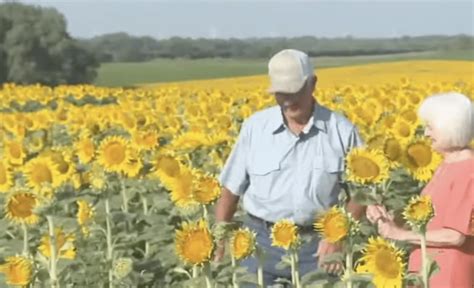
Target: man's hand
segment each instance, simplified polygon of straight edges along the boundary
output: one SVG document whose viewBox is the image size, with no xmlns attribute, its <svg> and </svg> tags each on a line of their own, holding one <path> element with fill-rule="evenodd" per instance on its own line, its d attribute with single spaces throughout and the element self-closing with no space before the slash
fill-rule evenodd
<svg viewBox="0 0 474 288">
<path fill-rule="evenodd" d="M 340 244 L 333 244 L 328 242 L 324 240 L 320 240 L 319 244 L 318 249 L 315 256 L 320 258 L 318 260 L 318 265 L 328 273 L 333 274 L 338 274 L 342 273 L 343 269 L 343 264 L 340 262 L 327 263 L 327 264 L 323 263 L 326 257 L 336 252 L 341 252 L 342 248 Z"/>
<path fill-rule="evenodd" d="M 226 241 L 222 240 L 217 243 L 216 248 L 214 255 L 214 260 L 215 262 L 219 262 L 222 261 L 223 258 L 225 253 L 225 242 Z"/>
</svg>

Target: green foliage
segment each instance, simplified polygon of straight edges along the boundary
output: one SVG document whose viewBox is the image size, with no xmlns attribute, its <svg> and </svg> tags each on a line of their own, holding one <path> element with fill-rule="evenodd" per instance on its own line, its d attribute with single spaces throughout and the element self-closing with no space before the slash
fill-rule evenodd
<svg viewBox="0 0 474 288">
<path fill-rule="evenodd" d="M 48 9 L 16 3 L 5 3 L 0 5 L 0 83 L 11 82 L 27 84 L 41 83 L 51 85 L 84 83 L 91 82 L 95 77 L 98 64 L 93 55 L 79 46 L 78 42 L 70 37 L 66 30 L 66 21 L 60 13 L 53 9 Z"/>
<path fill-rule="evenodd" d="M 319 38 L 308 36 L 289 38 L 273 38 L 225 39 L 209 39 L 201 38 L 197 39 L 177 37 L 161 40 L 157 40 L 150 37 L 140 37 L 132 36 L 122 32 L 98 36 L 94 38 L 82 41 L 83 46 L 95 53 L 101 62 L 133 62 L 146 61 L 156 58 L 168 58 L 172 59 L 179 58 L 195 59 L 212 58 L 268 58 L 279 50 L 286 48 L 292 48 L 306 51 L 311 57 L 376 55 L 439 50 L 465 50 L 474 48 L 474 37 L 466 35 L 448 36 L 436 36 L 406 37 L 383 39 L 369 39 L 348 37 L 334 38 Z"/>
</svg>

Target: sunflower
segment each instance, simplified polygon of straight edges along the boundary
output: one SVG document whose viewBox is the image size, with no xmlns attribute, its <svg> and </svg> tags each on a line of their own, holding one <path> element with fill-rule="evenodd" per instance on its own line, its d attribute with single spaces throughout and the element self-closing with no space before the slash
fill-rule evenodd
<svg viewBox="0 0 474 288">
<path fill-rule="evenodd" d="M 28 153 L 39 153 L 45 147 L 46 137 L 43 135 L 34 135 L 30 137 L 29 141 L 27 141 L 26 146 Z"/>
<path fill-rule="evenodd" d="M 177 230 L 175 239 L 176 251 L 179 257 L 186 263 L 192 265 L 200 265 L 209 261 L 214 247 L 213 238 L 207 222 L 202 219 L 196 222 L 183 223 L 182 227 Z"/>
<path fill-rule="evenodd" d="M 39 217 L 34 213 L 34 209 L 38 206 L 39 202 L 35 194 L 27 192 L 16 192 L 9 196 L 5 206 L 6 216 L 8 219 L 15 223 L 23 223 L 29 225 L 35 224 L 39 221 Z"/>
<path fill-rule="evenodd" d="M 403 212 L 403 216 L 412 227 L 419 231 L 424 230 L 429 221 L 431 220 L 434 215 L 434 209 L 432 203 L 431 197 L 428 195 L 424 195 L 422 196 L 416 196 L 410 199 L 409 203 L 408 203 Z"/>
<path fill-rule="evenodd" d="M 420 138 L 415 140 L 406 146 L 402 160 L 405 166 L 414 179 L 424 182 L 428 181 L 432 176 L 435 170 L 441 162 L 442 160 L 441 156 L 437 153 L 431 149 L 429 142 L 425 139 Z"/>
<path fill-rule="evenodd" d="M 347 165 L 347 180 L 362 184 L 369 183 L 381 183 L 389 178 L 389 164 L 381 151 L 361 148 L 355 148 L 350 151 L 346 157 Z"/>
<path fill-rule="evenodd" d="M 174 149 L 185 150 L 191 149 L 196 149 L 202 146 L 208 146 L 209 142 L 209 137 L 207 133 L 191 132 L 187 132 L 178 136 L 172 141 L 171 145 Z"/>
<path fill-rule="evenodd" d="M 13 183 L 13 177 L 11 173 L 11 169 L 9 164 L 7 163 L 9 162 L 2 160 L 4 161 L 0 161 L 0 193 L 8 191 L 11 187 Z"/>
<path fill-rule="evenodd" d="M 56 249 L 57 253 L 56 254 L 58 258 L 69 259 L 74 259 L 76 256 L 76 249 L 74 245 L 75 238 L 74 234 L 67 234 L 60 228 L 58 226 L 55 230 Z M 41 238 L 40 245 L 37 250 L 44 256 L 49 258 L 51 255 L 50 237 L 49 234 L 44 234 Z"/>
<path fill-rule="evenodd" d="M 391 134 L 402 144 L 405 144 L 411 141 L 415 135 L 416 129 L 416 128 L 415 124 L 412 124 L 402 118 L 397 118 L 393 124 L 392 128 L 390 130 Z"/>
<path fill-rule="evenodd" d="M 93 140 L 89 138 L 84 137 L 74 144 L 77 156 L 82 163 L 88 163 L 94 158 L 95 148 Z"/>
<path fill-rule="evenodd" d="M 233 257 L 238 260 L 245 258 L 252 254 L 255 249 L 255 239 L 256 235 L 247 228 L 240 228 L 233 232 L 231 237 L 230 244 L 231 249 L 230 251 Z"/>
<path fill-rule="evenodd" d="M 403 261 L 403 251 L 395 247 L 393 243 L 391 243 L 380 237 L 375 238 L 371 237 L 368 241 L 368 243 L 362 252 L 363 254 L 359 261 L 360 261 L 356 268 L 357 273 L 370 273 L 374 275 L 372 280 L 376 287 L 402 287 L 402 281 L 404 273 L 405 265 Z"/>
<path fill-rule="evenodd" d="M 386 138 L 385 134 L 380 133 L 376 133 L 369 136 L 367 141 L 367 145 L 369 149 L 381 149 L 383 146 L 384 142 Z"/>
<path fill-rule="evenodd" d="M 280 247 L 287 250 L 296 247 L 299 243 L 299 237 L 297 227 L 292 220 L 284 219 L 275 223 L 272 228 L 271 231 L 272 246 Z"/>
<path fill-rule="evenodd" d="M 173 179 L 179 176 L 180 172 L 180 168 L 181 166 L 179 161 L 173 157 L 169 155 L 160 155 L 155 159 L 154 166 L 155 174 L 165 186 Z"/>
<path fill-rule="evenodd" d="M 416 111 L 413 109 L 406 109 L 402 111 L 399 114 L 402 118 L 408 122 L 413 125 L 418 125 L 419 121 Z"/>
<path fill-rule="evenodd" d="M 113 267 L 112 269 L 114 276 L 118 278 L 118 279 L 122 279 L 128 276 L 133 269 L 133 260 L 130 258 L 119 258 L 114 261 Z"/>
<path fill-rule="evenodd" d="M 181 208 L 185 208 L 196 205 L 198 202 L 194 199 L 193 190 L 193 184 L 194 176 L 192 172 L 188 167 L 182 166 L 180 175 L 178 177 L 174 178 L 167 184 L 167 188 L 171 191 L 171 198 L 173 202 L 177 207 Z"/>
<path fill-rule="evenodd" d="M 93 163 L 91 170 L 87 172 L 84 176 L 84 182 L 88 183 L 89 184 L 95 189 L 99 191 L 105 188 L 107 182 L 107 178 L 106 174 L 104 170 L 101 166 L 96 163 Z"/>
<path fill-rule="evenodd" d="M 4 156 L 10 163 L 11 164 L 15 166 L 19 166 L 23 164 L 24 159 L 26 156 L 26 154 L 23 147 L 22 141 L 8 141 L 4 143 Z"/>
<path fill-rule="evenodd" d="M 24 168 L 24 173 L 26 177 L 29 186 L 34 189 L 39 190 L 45 185 L 49 185 L 54 188 L 58 187 L 63 181 L 57 165 L 51 160 L 47 158 L 34 158 L 27 163 Z"/>
<path fill-rule="evenodd" d="M 399 166 L 403 155 L 403 149 L 400 143 L 397 139 L 392 137 L 387 137 L 384 142 L 383 149 L 385 155 L 389 163 L 390 168 L 394 168 Z"/>
<path fill-rule="evenodd" d="M 212 177 L 206 176 L 202 176 L 198 178 L 196 186 L 193 192 L 194 199 L 201 204 L 207 205 L 212 203 L 219 198 L 221 190 L 220 191 L 220 186 L 218 181 Z"/>
<path fill-rule="evenodd" d="M 40 157 L 50 158 L 56 165 L 61 177 L 65 181 L 70 180 L 70 179 L 75 171 L 74 163 L 72 161 L 72 156 L 70 151 L 64 150 L 47 150 L 42 153 Z"/>
<path fill-rule="evenodd" d="M 149 150 L 156 148 L 158 145 L 158 133 L 154 130 L 151 130 L 147 131 L 138 131 L 134 133 L 133 138 L 134 141 L 137 146 L 142 149 Z"/>
<path fill-rule="evenodd" d="M 90 235 L 89 234 L 88 224 L 93 221 L 93 219 L 95 216 L 95 210 L 93 206 L 91 204 L 84 200 L 78 200 L 77 203 L 78 207 L 77 218 L 78 223 L 81 227 L 82 233 L 86 236 Z"/>
<path fill-rule="evenodd" d="M 343 239 L 350 234 L 350 219 L 343 209 L 336 206 L 334 206 L 318 216 L 314 224 L 315 230 L 320 233 L 327 242 L 331 243 L 335 243 Z"/>
<path fill-rule="evenodd" d="M 113 172 L 121 172 L 125 169 L 130 157 L 129 152 L 129 145 L 128 140 L 120 136 L 108 136 L 107 138 L 103 139 L 98 150 L 98 163 L 102 165 L 106 171 Z"/>
<path fill-rule="evenodd" d="M 6 263 L 0 265 L 0 273 L 5 274 L 6 280 L 6 284 L 14 286 L 27 286 L 30 282 L 32 278 L 33 274 L 33 265 L 32 261 L 28 258 L 21 256 L 11 256 L 6 258 Z"/>
<path fill-rule="evenodd" d="M 123 173 L 129 178 L 132 178 L 137 177 L 142 167 L 143 166 L 142 161 L 140 158 L 139 151 L 135 149 L 130 149 L 130 158 L 124 169 Z"/>
</svg>

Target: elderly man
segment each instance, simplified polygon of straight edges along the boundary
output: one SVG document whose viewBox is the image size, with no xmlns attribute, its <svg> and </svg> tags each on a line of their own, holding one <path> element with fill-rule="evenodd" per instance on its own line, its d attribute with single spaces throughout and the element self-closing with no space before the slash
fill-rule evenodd
<svg viewBox="0 0 474 288">
<path fill-rule="evenodd" d="M 324 257 L 339 250 L 339 246 L 328 243 L 318 238 L 312 227 L 315 215 L 327 209 L 338 202 L 340 176 L 344 169 L 344 157 L 351 148 L 361 145 L 361 140 L 354 125 L 341 115 L 331 111 L 317 103 L 312 95 L 317 82 L 308 55 L 298 50 L 286 49 L 273 56 L 268 65 L 271 86 L 269 90 L 274 95 L 278 105 L 256 113 L 244 121 L 237 141 L 220 175 L 220 182 L 223 188 L 221 196 L 216 206 L 216 221 L 221 222 L 231 221 L 237 208 L 239 199 L 243 199 L 243 207 L 247 214 L 244 224 L 257 233 L 257 243 L 265 253 L 264 276 L 265 284 L 270 285 L 278 278 L 291 278 L 290 270 L 279 270 L 274 267 L 286 253 L 280 248 L 271 246 L 270 236 L 272 224 L 284 218 L 293 220 L 298 226 L 300 233 L 310 235 L 312 240 L 301 247 L 299 258 L 300 275 L 317 269 L 317 262 L 321 263 Z M 363 213 L 363 207 L 349 201 L 346 208 L 357 218 Z M 252 274 L 257 271 L 257 260 L 251 256 L 242 263 Z M 341 264 L 332 264 L 323 266 L 330 274 L 341 270 Z M 222 244 L 216 251 L 216 260 L 220 259 L 225 251 Z"/>
</svg>

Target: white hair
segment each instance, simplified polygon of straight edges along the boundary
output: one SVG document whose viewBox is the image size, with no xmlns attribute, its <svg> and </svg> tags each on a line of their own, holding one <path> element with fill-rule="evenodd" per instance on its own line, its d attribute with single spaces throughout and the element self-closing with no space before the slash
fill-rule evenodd
<svg viewBox="0 0 474 288">
<path fill-rule="evenodd" d="M 422 103 L 418 110 L 418 114 L 421 119 L 436 128 L 440 134 L 440 144 L 446 148 L 462 148 L 468 146 L 474 135 L 474 107 L 472 101 L 464 95 L 456 92 L 451 92 L 447 93 L 437 94 L 427 98 Z"/>
</svg>

